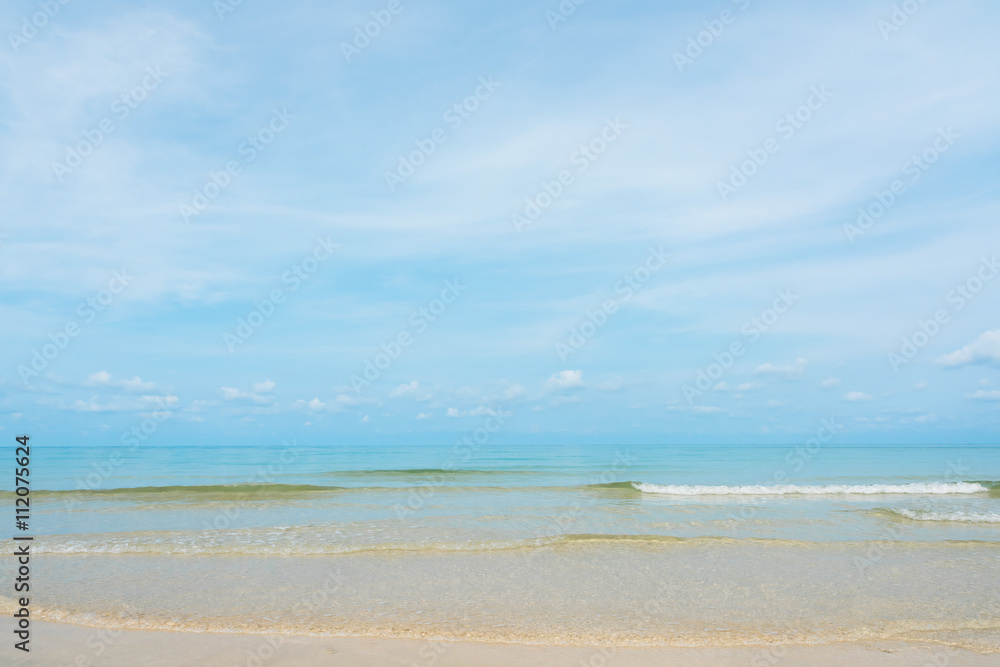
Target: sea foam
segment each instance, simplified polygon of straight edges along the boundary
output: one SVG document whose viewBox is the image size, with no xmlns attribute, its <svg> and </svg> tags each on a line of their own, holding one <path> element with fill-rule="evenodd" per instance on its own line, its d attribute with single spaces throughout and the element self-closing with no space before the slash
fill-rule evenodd
<svg viewBox="0 0 1000 667">
<path fill-rule="evenodd" d="M 842 485 L 752 485 L 730 486 L 682 485 L 665 485 L 637 482 L 632 482 L 633 487 L 641 492 L 655 494 L 689 496 L 750 495 L 756 496 L 773 495 L 859 495 L 904 494 L 934 495 L 947 494 L 971 494 L 988 492 L 990 490 L 981 484 L 972 482 L 936 483 Z"/>
<path fill-rule="evenodd" d="M 951 511 L 939 512 L 901 508 L 885 510 L 888 512 L 899 515 L 912 520 L 921 521 L 938 521 L 972 523 L 1000 523 L 1000 513 L 992 512 Z"/>
</svg>

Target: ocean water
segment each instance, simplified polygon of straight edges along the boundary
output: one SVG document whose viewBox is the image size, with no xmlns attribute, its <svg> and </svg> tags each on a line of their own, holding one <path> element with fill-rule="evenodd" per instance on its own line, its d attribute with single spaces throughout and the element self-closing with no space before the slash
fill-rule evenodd
<svg viewBox="0 0 1000 667">
<path fill-rule="evenodd" d="M 1000 651 L 1000 446 L 534 446 L 462 445 L 359 448 L 344 442 L 310 448 L 286 441 L 269 448 L 215 447 L 32 448 L 34 560 L 38 617 L 99 626 L 305 634 L 338 634 L 617 644 L 764 644 L 906 637 Z M 11 559 L 3 559 L 2 578 L 12 576 Z"/>
</svg>

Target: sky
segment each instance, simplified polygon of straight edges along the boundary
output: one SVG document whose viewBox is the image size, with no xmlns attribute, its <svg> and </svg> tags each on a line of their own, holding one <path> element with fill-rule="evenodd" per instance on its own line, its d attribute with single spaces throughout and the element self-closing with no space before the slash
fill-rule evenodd
<svg viewBox="0 0 1000 667">
<path fill-rule="evenodd" d="M 449 442 L 488 426 L 497 442 L 803 443 L 823 432 L 845 443 L 996 443 L 1000 427 L 1000 190 L 1000 44 L 994 35 L 1000 7 L 985 0 L 942 2 L 578 2 L 316 1 L 14 2 L 0 6 L 0 321 L 0 436 L 26 433 L 57 445 L 119 445 L 132 434 L 159 445 L 276 443 L 288 438 L 311 444 Z"/>
</svg>

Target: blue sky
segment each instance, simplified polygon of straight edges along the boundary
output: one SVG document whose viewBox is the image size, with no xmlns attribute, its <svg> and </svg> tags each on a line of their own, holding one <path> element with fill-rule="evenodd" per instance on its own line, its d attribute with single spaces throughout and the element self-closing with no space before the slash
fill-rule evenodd
<svg viewBox="0 0 1000 667">
<path fill-rule="evenodd" d="M 948 3 L 629 2 L 515 2 L 200 2 L 51 4 L 15 1 L 0 8 L 0 208 L 1 429 L 64 444 L 112 445 L 144 422 L 154 443 L 451 441 L 504 414 L 500 440 L 537 442 L 803 442 L 833 418 L 840 442 L 995 442 L 1000 428 L 1000 280 L 993 280 L 1000 247 L 1000 102 L 996 4 L 966 0 Z"/>
</svg>

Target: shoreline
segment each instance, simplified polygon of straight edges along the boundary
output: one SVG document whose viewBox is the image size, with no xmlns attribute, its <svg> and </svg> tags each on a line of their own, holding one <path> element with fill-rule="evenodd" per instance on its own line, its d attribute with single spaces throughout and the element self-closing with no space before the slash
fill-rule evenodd
<svg viewBox="0 0 1000 667">
<path fill-rule="evenodd" d="M 806 645 L 715 647 L 615 647 L 440 641 L 393 638 L 277 636 L 229 633 L 203 633 L 138 630 L 111 631 L 82 625 L 37 621 L 32 624 L 31 654 L 15 655 L 12 665 L 100 665 L 105 666 L 164 665 L 241 666 L 250 667 L 336 664 L 345 666 L 394 665 L 413 667 L 476 665 L 486 666 L 539 665 L 642 667 L 679 663 L 692 666 L 737 665 L 807 664 L 816 666 L 858 664 L 888 667 L 938 665 L 953 667 L 983 667 L 996 664 L 997 656 L 940 644 L 909 641 L 872 641 Z"/>
</svg>

